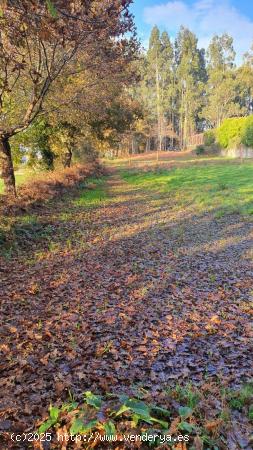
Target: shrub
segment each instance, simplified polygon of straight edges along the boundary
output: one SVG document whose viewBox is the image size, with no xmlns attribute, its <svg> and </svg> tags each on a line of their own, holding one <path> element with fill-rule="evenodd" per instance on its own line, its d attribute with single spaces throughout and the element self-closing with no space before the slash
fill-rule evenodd
<svg viewBox="0 0 253 450">
<path fill-rule="evenodd" d="M 252 147 L 253 149 L 253 116 L 251 115 L 245 119 L 245 123 L 242 135 L 242 138 L 241 143 L 247 147 Z"/>
<path fill-rule="evenodd" d="M 213 130 L 209 130 L 204 133 L 204 145 L 209 146 L 213 145 L 215 143 L 216 139 L 215 131 Z"/>
<path fill-rule="evenodd" d="M 233 118 L 225 119 L 220 127 L 217 131 L 217 140 L 222 148 L 227 148 L 239 145 L 242 143 L 242 136 L 243 136 L 247 118 L 240 117 L 242 118 Z"/>
<path fill-rule="evenodd" d="M 220 154 L 221 148 L 219 144 L 217 143 L 215 143 L 207 147 L 208 151 L 208 154 L 211 155 L 216 155 Z"/>
<path fill-rule="evenodd" d="M 219 144 L 222 148 L 229 148 L 238 146 L 242 144 L 247 147 L 253 147 L 253 115 L 247 117 L 233 118 L 228 119 L 224 120 L 220 127 L 217 131 L 217 140 Z"/>
<path fill-rule="evenodd" d="M 206 150 L 204 145 L 198 145 L 195 149 L 196 156 L 197 155 L 199 156 L 205 154 L 205 152 Z"/>
</svg>

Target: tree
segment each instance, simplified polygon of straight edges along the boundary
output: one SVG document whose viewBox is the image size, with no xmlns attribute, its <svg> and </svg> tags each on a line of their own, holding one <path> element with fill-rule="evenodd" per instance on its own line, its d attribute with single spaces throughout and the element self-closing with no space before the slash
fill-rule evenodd
<svg viewBox="0 0 253 450">
<path fill-rule="evenodd" d="M 198 43 L 197 37 L 189 30 L 183 27 L 182 26 L 177 36 L 175 43 L 176 71 L 178 99 L 178 124 L 180 137 L 181 147 L 185 148 L 187 144 L 189 136 L 195 131 L 197 122 L 198 115 L 202 107 L 204 84 L 206 80 L 206 74 L 203 49 L 199 50 L 197 45 Z"/>
<path fill-rule="evenodd" d="M 168 123 L 170 124 L 173 132 L 175 127 L 175 96 L 176 92 L 175 87 L 175 76 L 174 53 L 174 49 L 167 32 L 163 32 L 161 35 L 161 55 L 162 65 L 160 74 L 161 78 L 161 94 L 162 130 L 162 136 L 166 135 L 165 134 L 165 129 Z"/>
<path fill-rule="evenodd" d="M 0 124 L 0 153 L 2 169 L 2 175 L 7 193 L 16 195 L 15 181 L 11 151 L 9 139 L 16 134 L 26 129 L 40 114 L 45 112 L 46 101 L 60 76 L 69 77 L 82 73 L 82 69 L 79 65 L 79 55 L 86 61 L 86 67 L 94 67 L 94 60 L 101 63 L 99 70 L 103 71 L 103 60 L 114 59 L 129 61 L 136 49 L 136 41 L 132 17 L 129 11 L 130 0 L 104 0 L 99 2 L 95 0 L 89 0 L 67 2 L 63 0 L 32 0 L 6 0 L 1 7 L 0 24 Z M 128 40 L 124 36 L 126 32 L 133 33 Z"/>
<path fill-rule="evenodd" d="M 82 134 L 81 129 L 74 125 L 70 123 L 65 121 L 60 121 L 54 129 L 54 132 L 51 139 L 51 147 L 56 154 L 62 154 L 63 165 L 65 168 L 71 166 L 73 154 L 74 149 L 75 149 Z"/>
<path fill-rule="evenodd" d="M 203 114 L 209 126 L 214 127 L 219 127 L 225 118 L 241 115 L 245 112 L 242 105 L 240 105 L 239 99 L 241 92 L 241 86 L 235 66 L 235 52 L 233 46 L 233 38 L 226 34 L 221 35 L 223 36 L 214 36 L 209 46 L 207 55 L 208 57 L 208 65 L 207 67 L 208 75 L 206 103 Z"/>
<path fill-rule="evenodd" d="M 237 70 L 236 76 L 240 84 L 240 94 L 238 98 L 238 101 L 242 109 L 248 114 L 252 114 L 253 110 L 253 45 L 248 53 L 244 54 L 243 64 Z"/>
<path fill-rule="evenodd" d="M 168 36 L 167 32 L 163 32 L 160 36 L 160 30 L 156 27 L 154 27 L 151 33 L 147 55 L 143 62 L 144 76 L 144 81 L 142 89 L 142 94 L 146 107 L 150 112 L 150 122 L 152 123 L 156 117 L 158 142 L 157 151 L 157 158 L 158 156 L 158 151 L 162 150 L 164 131 L 166 124 L 166 119 L 172 120 L 172 106 L 173 66 L 173 47 Z"/>
<path fill-rule="evenodd" d="M 89 124 L 94 138 L 97 140 L 97 148 L 103 153 L 110 151 L 113 155 L 118 154 L 119 149 L 123 152 L 122 145 L 125 141 L 126 133 L 132 140 L 132 145 L 134 140 L 134 136 L 137 131 L 136 128 L 137 121 L 142 117 L 142 111 L 138 102 L 133 99 L 130 92 L 125 91 L 121 93 L 121 95 L 115 97 L 108 108 L 101 114 L 97 115 L 97 117 L 92 119 Z"/>
<path fill-rule="evenodd" d="M 157 128 L 158 146 L 157 150 L 161 150 L 162 142 L 162 125 L 161 94 L 161 64 L 162 66 L 161 55 L 162 49 L 160 37 L 160 32 L 158 28 L 154 27 L 151 33 L 149 44 L 149 48 L 147 54 L 147 63 L 146 82 L 150 92 L 150 102 L 152 102 L 155 107 L 155 111 L 157 123 Z"/>
<path fill-rule="evenodd" d="M 16 154 L 21 154 L 24 161 L 30 166 L 34 168 L 38 167 L 47 170 L 54 170 L 55 166 L 54 165 L 56 159 L 60 156 L 59 160 L 65 157 L 66 147 L 62 141 L 60 145 L 61 129 L 60 124 L 54 125 L 48 116 L 42 115 L 44 116 L 38 116 L 28 128 L 21 132 L 15 135 L 9 140 L 12 148 L 12 154 L 14 158 Z M 57 146 L 57 142 L 59 144 L 60 150 Z"/>
</svg>

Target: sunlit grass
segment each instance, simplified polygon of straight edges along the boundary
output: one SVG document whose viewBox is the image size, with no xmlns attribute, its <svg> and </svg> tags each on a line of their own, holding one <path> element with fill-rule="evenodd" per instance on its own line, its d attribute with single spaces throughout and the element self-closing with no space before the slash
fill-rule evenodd
<svg viewBox="0 0 253 450">
<path fill-rule="evenodd" d="M 238 213 L 253 214 L 253 162 L 246 162 L 242 164 L 225 164 L 223 162 L 219 164 L 212 164 L 197 166 L 193 166 L 168 170 L 163 169 L 151 170 L 146 172 L 134 170 L 123 171 L 122 175 L 125 181 L 141 188 L 158 192 L 165 195 L 168 194 L 175 203 L 177 207 L 181 208 L 190 206 L 199 211 L 205 211 L 216 210 L 216 214 L 220 216 L 224 214 L 234 212 Z"/>
<path fill-rule="evenodd" d="M 168 166 L 177 167 L 183 167 L 189 164 L 195 164 L 197 165 L 205 163 L 210 163 L 219 164 L 219 162 L 225 163 L 229 160 L 232 164 L 237 162 L 234 158 L 226 157 L 219 155 L 210 155 L 198 156 L 193 152 L 162 152 L 160 159 L 157 162 L 156 157 L 156 153 L 152 153 L 147 153 L 136 155 L 131 158 L 120 158 L 108 159 L 104 158 L 102 161 L 105 166 L 129 170 L 127 169 L 142 168 L 156 168 L 157 166 L 167 168 Z"/>
<path fill-rule="evenodd" d="M 16 183 L 17 187 L 18 186 L 24 183 L 30 179 L 33 173 L 32 171 L 27 170 L 25 171 L 19 171 L 15 173 Z M 4 183 L 2 178 L 0 178 L 0 193 L 1 195 L 4 191 Z"/>
<path fill-rule="evenodd" d="M 78 199 L 74 200 L 74 206 L 94 207 L 98 206 L 101 202 L 106 201 L 106 200 L 108 196 L 107 192 L 105 188 L 105 177 L 104 177 L 97 179 L 98 178 L 90 179 L 88 181 L 88 183 L 85 183 L 80 195 Z"/>
</svg>

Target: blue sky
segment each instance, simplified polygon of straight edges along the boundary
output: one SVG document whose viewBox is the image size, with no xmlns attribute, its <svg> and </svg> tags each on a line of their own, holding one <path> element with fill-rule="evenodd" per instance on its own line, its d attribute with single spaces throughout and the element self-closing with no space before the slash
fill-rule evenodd
<svg viewBox="0 0 253 450">
<path fill-rule="evenodd" d="M 132 9 L 135 16 L 139 36 L 145 46 L 147 46 L 149 34 L 153 25 L 158 25 L 160 29 L 169 31 L 170 36 L 174 37 L 181 24 L 188 27 L 197 34 L 200 46 L 207 47 L 210 40 L 213 34 L 221 34 L 225 31 L 234 37 L 234 46 L 237 53 L 237 60 L 239 61 L 244 53 L 249 50 L 253 42 L 253 0 L 135 0 Z"/>
</svg>

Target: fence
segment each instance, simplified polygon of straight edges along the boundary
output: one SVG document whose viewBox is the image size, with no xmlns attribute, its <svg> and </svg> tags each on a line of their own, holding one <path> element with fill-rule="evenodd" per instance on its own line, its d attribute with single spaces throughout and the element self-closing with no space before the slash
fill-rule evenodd
<svg viewBox="0 0 253 450">
<path fill-rule="evenodd" d="M 196 147 L 198 145 L 203 145 L 204 143 L 204 133 L 200 133 L 192 135 L 188 138 L 187 146 L 190 147 Z"/>
</svg>

